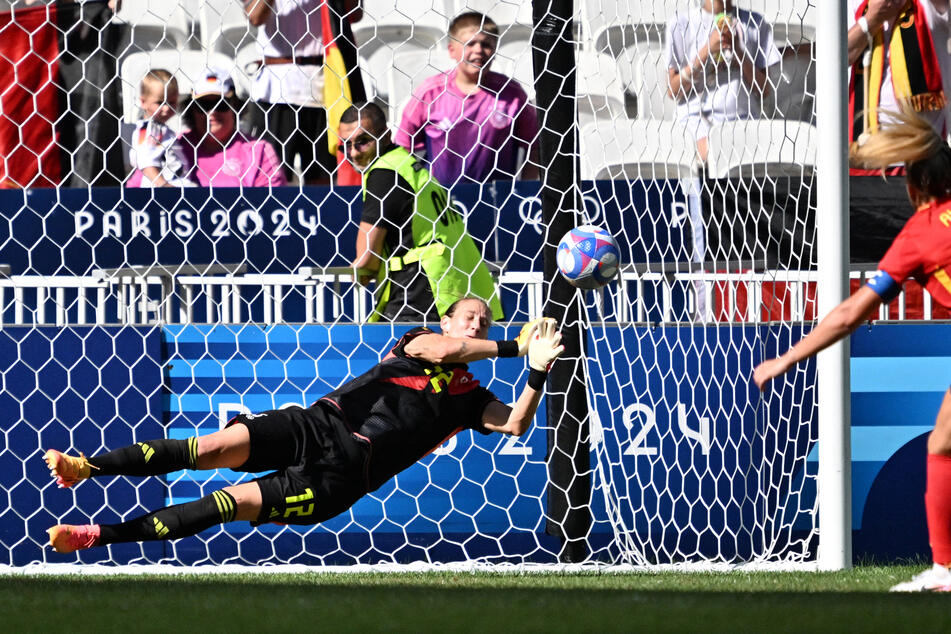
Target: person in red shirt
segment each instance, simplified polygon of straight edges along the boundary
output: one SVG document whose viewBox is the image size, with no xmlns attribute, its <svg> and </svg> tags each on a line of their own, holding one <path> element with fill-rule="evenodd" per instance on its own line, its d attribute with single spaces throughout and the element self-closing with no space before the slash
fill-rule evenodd
<svg viewBox="0 0 951 634">
<path fill-rule="evenodd" d="M 906 105 L 901 111 L 893 114 L 894 120 L 851 147 L 850 156 L 852 165 L 880 170 L 901 161 L 905 163 L 908 194 L 917 211 L 907 222 L 880 262 L 876 275 L 822 319 L 815 329 L 780 357 L 765 361 L 754 368 L 753 381 L 763 391 L 772 379 L 782 375 L 797 364 L 847 336 L 884 302 L 889 302 L 900 293 L 904 281 L 912 277 L 923 285 L 941 305 L 951 308 L 951 147 L 936 133 L 927 121 Z M 928 437 L 926 511 L 934 565 L 911 580 L 892 587 L 892 591 L 906 592 L 935 591 L 951 592 L 951 430 L 951 393 L 949 389 L 938 412 L 934 430 Z"/>
</svg>

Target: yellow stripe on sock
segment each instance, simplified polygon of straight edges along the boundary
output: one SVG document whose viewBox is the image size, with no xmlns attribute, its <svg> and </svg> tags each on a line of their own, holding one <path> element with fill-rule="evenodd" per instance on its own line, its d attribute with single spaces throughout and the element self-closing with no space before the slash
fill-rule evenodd
<svg viewBox="0 0 951 634">
<path fill-rule="evenodd" d="M 190 465 L 192 469 L 197 469 L 197 464 L 198 450 L 197 446 L 198 442 L 198 437 L 192 437 L 188 439 L 188 447 L 189 453 Z"/>
<path fill-rule="evenodd" d="M 148 463 L 150 459 L 155 453 L 154 449 L 146 443 L 139 443 L 140 447 L 144 454 L 145 458 L 145 462 Z"/>
<path fill-rule="evenodd" d="M 220 516 L 223 522 L 229 522 L 233 520 L 235 513 L 235 507 L 232 499 L 222 491 L 215 491 L 213 494 Z"/>
<path fill-rule="evenodd" d="M 212 496 L 216 504 L 220 516 L 224 521 L 225 513 L 223 506 L 223 502 L 219 491 L 212 492 Z"/>
</svg>

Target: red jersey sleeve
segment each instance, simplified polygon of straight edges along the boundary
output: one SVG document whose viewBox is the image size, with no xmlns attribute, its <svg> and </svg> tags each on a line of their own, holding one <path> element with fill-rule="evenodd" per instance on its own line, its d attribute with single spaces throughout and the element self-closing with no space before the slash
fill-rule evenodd
<svg viewBox="0 0 951 634">
<path fill-rule="evenodd" d="M 911 278 L 924 282 L 924 263 L 920 244 L 920 240 L 914 238 L 916 222 L 909 222 L 897 236 L 880 262 L 876 274 L 868 280 L 867 286 L 879 295 L 885 303 L 889 302 L 900 294 L 904 281 Z"/>
</svg>

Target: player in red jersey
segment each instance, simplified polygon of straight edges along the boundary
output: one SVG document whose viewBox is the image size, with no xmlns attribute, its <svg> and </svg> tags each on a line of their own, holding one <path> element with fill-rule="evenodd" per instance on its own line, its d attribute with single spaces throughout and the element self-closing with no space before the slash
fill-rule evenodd
<svg viewBox="0 0 951 634">
<path fill-rule="evenodd" d="M 854 166 L 870 169 L 881 169 L 900 162 L 905 162 L 908 194 L 917 211 L 907 222 L 881 261 L 875 276 L 823 318 L 813 331 L 780 357 L 763 362 L 754 369 L 753 380 L 762 391 L 772 379 L 785 373 L 801 360 L 808 358 L 847 336 L 884 302 L 889 302 L 899 294 L 905 279 L 913 278 L 923 285 L 940 304 L 951 308 L 951 147 L 933 131 L 929 123 L 907 107 L 893 115 L 894 121 L 851 147 L 850 160 Z M 927 591 L 951 591 L 951 417 L 951 391 L 949 389 L 938 412 L 935 427 L 928 439 L 926 509 L 934 565 L 911 580 L 893 587 L 892 591 L 908 592 Z"/>
<path fill-rule="evenodd" d="M 49 528 L 50 546 L 62 553 L 113 543 L 176 539 L 192 535 L 222 522 L 316 524 L 346 511 L 359 499 L 423 457 L 463 429 L 521 435 L 531 424 L 543 393 L 548 367 L 563 351 L 554 319 L 544 318 L 528 323 L 514 341 L 487 341 L 491 310 L 481 298 L 465 298 L 452 304 L 440 321 L 441 335 L 421 326 L 407 332 L 381 362 L 307 407 L 293 407 L 237 417 L 223 430 L 196 438 L 150 440 L 86 459 L 50 450 L 43 456 L 60 486 L 69 487 L 87 478 L 119 475 L 150 476 L 185 469 L 229 468 L 250 473 L 274 471 L 250 482 L 228 486 L 197 500 L 165 508 L 119 524 L 59 525 Z M 469 374 L 466 364 L 483 358 L 528 356 L 531 370 L 526 385 L 513 407 L 503 403 Z"/>
</svg>

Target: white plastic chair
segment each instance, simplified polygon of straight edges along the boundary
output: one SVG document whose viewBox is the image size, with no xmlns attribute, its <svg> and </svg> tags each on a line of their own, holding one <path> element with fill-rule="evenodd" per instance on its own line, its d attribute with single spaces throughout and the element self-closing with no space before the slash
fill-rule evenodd
<svg viewBox="0 0 951 634">
<path fill-rule="evenodd" d="M 637 106 L 637 119 L 654 119 L 673 120 L 676 114 L 676 101 L 667 95 L 669 74 L 663 47 L 650 47 L 648 48 L 627 49 L 624 56 L 617 62 L 626 91 L 635 95 Z"/>
<path fill-rule="evenodd" d="M 242 0 L 200 0 L 199 19 L 201 43 L 204 50 L 219 52 L 235 57 L 240 49 L 255 39 L 256 27 L 251 26 L 244 11 Z"/>
<path fill-rule="evenodd" d="M 644 44 L 662 41 L 664 33 L 664 25 L 671 14 L 679 8 L 683 8 L 683 1 L 671 0 L 599 0 L 581 2 L 580 19 L 584 42 L 594 50 L 619 56 L 624 49 L 635 44 Z"/>
<path fill-rule="evenodd" d="M 815 41 L 815 17 L 817 12 L 815 7 L 810 5 L 810 0 L 737 0 L 736 5 L 740 8 L 747 9 L 762 14 L 767 22 L 773 26 L 774 40 L 780 48 L 787 42 L 795 44 L 804 40 Z M 812 5 L 817 1 L 812 0 Z"/>
<path fill-rule="evenodd" d="M 150 51 L 160 48 L 178 48 L 183 50 L 188 48 L 188 35 L 190 28 L 190 19 L 181 3 L 184 0 L 136 0 L 123 3 L 115 18 L 117 22 L 129 24 L 131 32 L 131 52 Z"/>
<path fill-rule="evenodd" d="M 391 67 L 387 70 L 387 80 L 388 84 L 387 99 L 390 106 L 390 121 L 394 127 L 398 125 L 403 107 L 408 103 L 416 89 L 428 78 L 448 69 L 452 62 L 442 51 L 428 50 L 410 50 L 399 52 L 394 56 Z"/>
<path fill-rule="evenodd" d="M 436 0 L 427 1 L 419 0 L 362 0 L 363 19 L 351 25 L 362 56 L 369 58 L 381 47 L 388 46 L 395 50 L 405 43 L 413 43 L 424 48 L 434 47 L 445 35 L 448 25 L 447 8 L 444 2 Z"/>
<path fill-rule="evenodd" d="M 809 123 L 790 120 L 744 120 L 717 124 L 710 129 L 708 140 L 707 175 L 712 178 L 743 177 L 757 178 L 806 175 L 813 172 L 816 159 L 816 128 Z"/>
<path fill-rule="evenodd" d="M 606 54 L 581 51 L 576 56 L 577 71 L 576 76 L 576 93 L 579 113 L 588 111 L 598 119 L 607 119 L 626 118 L 624 102 L 624 86 L 615 59 Z"/>
<path fill-rule="evenodd" d="M 391 109 L 399 102 L 389 94 L 394 89 L 405 97 L 411 93 L 416 84 L 409 83 L 410 75 L 406 72 L 394 73 L 394 66 L 399 63 L 409 71 L 414 71 L 417 67 L 426 65 L 431 55 L 435 66 L 429 74 L 436 74 L 439 60 L 444 59 L 447 65 L 450 61 L 444 51 L 432 49 L 415 40 L 395 43 L 389 43 L 377 48 L 368 54 L 364 47 L 360 48 L 359 64 L 369 99 L 385 101 Z"/>
<path fill-rule="evenodd" d="M 773 88 L 773 93 L 771 99 L 772 107 L 766 114 L 771 118 L 781 118 L 815 123 L 816 68 L 808 55 L 786 55 L 770 69 L 770 78 Z"/>
<path fill-rule="evenodd" d="M 697 170 L 696 140 L 678 122 L 657 120 L 620 120 L 598 122 L 584 126 L 580 131 L 581 174 L 583 179 L 683 179 L 693 177 Z"/>
</svg>

